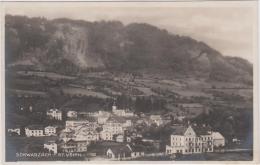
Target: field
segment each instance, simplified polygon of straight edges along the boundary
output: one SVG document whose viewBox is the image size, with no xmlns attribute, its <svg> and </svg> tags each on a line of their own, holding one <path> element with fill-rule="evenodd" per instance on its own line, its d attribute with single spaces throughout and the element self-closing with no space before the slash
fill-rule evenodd
<svg viewBox="0 0 260 165">
<path fill-rule="evenodd" d="M 91 96 L 104 99 L 108 98 L 110 97 L 100 92 L 98 92 L 86 89 L 81 88 L 67 87 L 63 87 L 62 90 L 62 92 L 66 95 L 86 96 Z"/>
<path fill-rule="evenodd" d="M 64 75 L 59 74 L 51 72 L 45 72 L 29 71 L 18 71 L 17 73 L 18 75 L 27 76 L 35 76 L 47 78 L 54 80 L 67 79 L 71 80 L 75 79 L 75 77 Z"/>
</svg>

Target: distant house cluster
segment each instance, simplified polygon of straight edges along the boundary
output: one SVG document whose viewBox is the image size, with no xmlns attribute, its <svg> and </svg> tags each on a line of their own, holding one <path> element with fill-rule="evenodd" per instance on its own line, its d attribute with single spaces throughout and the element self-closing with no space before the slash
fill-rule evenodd
<svg viewBox="0 0 260 165">
<path fill-rule="evenodd" d="M 144 144 L 149 143 L 159 149 L 160 141 L 144 138 L 142 134 L 138 133 L 136 127 L 145 125 L 149 127 L 155 127 L 159 128 L 171 122 L 171 117 L 157 114 L 151 114 L 147 115 L 141 114 L 138 116 L 131 111 L 126 109 L 118 109 L 115 103 L 112 107 L 112 111 L 105 111 L 101 110 L 93 112 L 82 112 L 69 109 L 70 110 L 64 111 L 54 108 L 47 110 L 46 113 L 47 118 L 52 121 L 60 123 L 59 125 L 52 124 L 44 125 L 29 125 L 24 128 L 25 136 L 28 137 L 46 137 L 54 137 L 54 140 L 46 140 L 43 145 L 43 149 L 54 154 L 61 152 L 66 153 L 85 153 L 89 152 L 89 146 L 101 144 L 103 149 L 102 153 L 106 158 L 114 160 L 132 159 L 145 156 L 150 149 L 135 143 L 135 140 L 141 140 Z M 166 150 L 164 154 L 168 155 L 175 154 L 188 154 L 208 152 L 213 152 L 215 147 L 221 147 L 225 146 L 225 138 L 218 132 L 212 131 L 210 127 L 203 125 L 203 126 L 179 124 L 174 126 L 173 132 L 170 136 L 170 144 L 165 146 Z M 11 134 L 21 135 L 21 127 L 8 127 L 8 133 Z M 66 115 L 67 116 L 63 117 L 63 111 Z"/>
</svg>

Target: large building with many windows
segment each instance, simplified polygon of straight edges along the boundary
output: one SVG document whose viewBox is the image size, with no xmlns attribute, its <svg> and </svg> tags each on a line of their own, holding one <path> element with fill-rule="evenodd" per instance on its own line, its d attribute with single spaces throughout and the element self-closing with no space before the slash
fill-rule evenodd
<svg viewBox="0 0 260 165">
<path fill-rule="evenodd" d="M 213 152 L 213 139 L 212 132 L 210 128 L 206 126 L 189 125 L 188 127 L 182 126 L 176 126 L 174 130 L 174 131 L 170 137 L 170 145 L 166 145 L 166 154 L 174 154 L 178 153 L 183 154 L 189 154 L 198 153 L 209 152 Z"/>
<path fill-rule="evenodd" d="M 48 118 L 49 117 L 50 119 L 61 120 L 62 120 L 62 111 L 57 109 L 52 109 L 48 110 L 46 114 Z"/>
<path fill-rule="evenodd" d="M 25 129 L 25 135 L 28 137 L 33 137 L 31 136 L 37 137 L 44 136 L 44 127 L 40 125 L 29 125 L 31 126 L 27 126 Z"/>
</svg>

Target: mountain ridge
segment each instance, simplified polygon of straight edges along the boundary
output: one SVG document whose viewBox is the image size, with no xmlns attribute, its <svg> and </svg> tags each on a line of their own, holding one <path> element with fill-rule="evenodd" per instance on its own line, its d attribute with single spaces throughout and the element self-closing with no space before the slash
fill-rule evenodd
<svg viewBox="0 0 260 165">
<path fill-rule="evenodd" d="M 7 64 L 12 64 L 23 61 L 29 61 L 30 65 L 42 70 L 47 70 L 68 73 L 72 73 L 91 68 L 99 68 L 134 72 L 142 70 L 151 70 L 171 72 L 177 75 L 200 77 L 204 77 L 212 80 L 225 81 L 240 81 L 248 84 L 252 84 L 253 78 L 253 65 L 246 60 L 241 58 L 224 56 L 219 52 L 206 44 L 186 36 L 180 36 L 159 28 L 145 23 L 133 23 L 125 25 L 118 21 L 108 21 L 90 22 L 82 20 L 73 20 L 65 18 L 50 20 L 43 18 L 30 18 L 23 16 L 16 16 L 6 15 L 6 35 L 5 39 L 6 61 Z"/>
</svg>

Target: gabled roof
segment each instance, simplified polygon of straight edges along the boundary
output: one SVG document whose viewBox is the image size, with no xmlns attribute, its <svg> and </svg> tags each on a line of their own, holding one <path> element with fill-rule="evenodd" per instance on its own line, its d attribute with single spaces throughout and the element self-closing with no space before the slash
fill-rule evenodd
<svg viewBox="0 0 260 165">
<path fill-rule="evenodd" d="M 129 145 L 131 149 L 132 152 L 144 152 L 146 150 L 144 146 L 138 145 Z"/>
<path fill-rule="evenodd" d="M 124 123 L 127 121 L 123 118 L 118 116 L 110 116 L 107 121 L 108 122 L 120 123 Z"/>
<path fill-rule="evenodd" d="M 213 135 L 213 139 L 224 139 L 223 135 L 221 133 L 217 132 L 213 132 L 212 135 Z"/>
<path fill-rule="evenodd" d="M 31 130 L 43 130 L 44 128 L 44 126 L 40 125 L 30 125 L 25 128 L 27 128 Z"/>
<path fill-rule="evenodd" d="M 54 109 L 50 109 L 46 112 L 52 112 L 57 111 L 55 112 L 60 112 L 62 111 L 56 108 L 52 108 Z"/>
<path fill-rule="evenodd" d="M 116 155 L 120 154 L 121 153 L 126 153 L 130 154 L 131 152 L 130 148 L 125 145 L 114 145 L 116 146 L 111 146 L 107 149 L 109 149 Z"/>
<path fill-rule="evenodd" d="M 211 127 L 207 126 L 192 126 L 193 129 L 197 136 L 208 135 L 210 135 L 209 131 L 210 132 L 211 131 Z"/>
<path fill-rule="evenodd" d="M 177 125 L 179 126 L 174 126 L 173 128 L 172 135 L 184 135 L 184 134 L 186 131 L 188 127 L 181 125 Z"/>
</svg>

